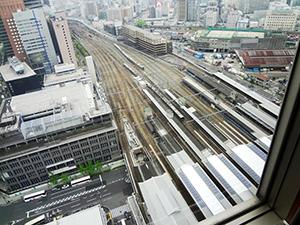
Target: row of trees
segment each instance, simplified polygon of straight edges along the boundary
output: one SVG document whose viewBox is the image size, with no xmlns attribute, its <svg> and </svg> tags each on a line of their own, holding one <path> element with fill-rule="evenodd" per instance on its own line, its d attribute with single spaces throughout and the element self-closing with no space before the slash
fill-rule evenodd
<svg viewBox="0 0 300 225">
<path fill-rule="evenodd" d="M 97 160 L 94 164 L 92 161 L 90 161 L 85 164 L 81 164 L 79 167 L 79 170 L 82 175 L 87 175 L 92 176 L 98 174 L 102 172 L 102 163 L 98 161 Z M 50 176 L 50 182 L 53 186 L 60 185 L 65 185 L 71 182 L 71 178 L 68 174 L 64 173 L 60 175 L 54 175 Z"/>
</svg>

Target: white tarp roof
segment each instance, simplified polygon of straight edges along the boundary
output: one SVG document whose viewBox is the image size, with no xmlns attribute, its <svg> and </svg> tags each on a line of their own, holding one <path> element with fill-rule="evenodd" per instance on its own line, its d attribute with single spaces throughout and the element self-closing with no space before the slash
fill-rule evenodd
<svg viewBox="0 0 300 225">
<path fill-rule="evenodd" d="M 175 187 L 170 178 L 166 173 L 160 176 L 153 177 L 139 184 L 142 194 L 149 212 L 153 221 L 153 224 L 158 225 L 192 225 L 197 224 L 197 221 L 190 209 L 178 190 Z"/>
<path fill-rule="evenodd" d="M 265 162 L 246 145 L 240 145 L 233 148 L 232 149 L 233 152 L 249 166 L 260 178 L 262 174 L 264 168 Z"/>
</svg>

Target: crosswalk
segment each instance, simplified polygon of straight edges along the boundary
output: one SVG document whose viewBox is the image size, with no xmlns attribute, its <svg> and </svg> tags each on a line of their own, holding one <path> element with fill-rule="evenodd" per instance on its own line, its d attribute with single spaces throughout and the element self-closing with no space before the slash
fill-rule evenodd
<svg viewBox="0 0 300 225">
<path fill-rule="evenodd" d="M 131 211 L 128 205 L 129 204 L 124 204 L 126 205 L 123 205 L 113 209 L 111 209 L 112 217 L 115 218 L 121 216 L 123 216 L 125 211 L 129 212 Z"/>
<path fill-rule="evenodd" d="M 120 178 L 118 179 L 117 179 L 107 183 L 107 185 L 108 185 L 119 182 L 123 180 L 124 180 L 124 178 Z"/>
<path fill-rule="evenodd" d="M 82 196 L 95 192 L 104 188 L 106 187 L 103 185 L 89 190 L 78 193 L 75 194 L 58 200 L 41 206 L 36 208 L 30 211 L 37 211 L 54 206 L 60 204 L 64 202 L 71 201 L 69 200 L 75 199 Z"/>
</svg>

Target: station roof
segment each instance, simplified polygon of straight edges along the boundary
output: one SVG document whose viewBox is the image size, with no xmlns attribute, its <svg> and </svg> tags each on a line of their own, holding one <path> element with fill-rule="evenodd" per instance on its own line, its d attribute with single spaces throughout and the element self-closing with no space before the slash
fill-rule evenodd
<svg viewBox="0 0 300 225">
<path fill-rule="evenodd" d="M 200 165 L 196 163 L 192 165 L 188 164 L 181 166 L 177 173 L 184 185 L 187 189 L 199 208 L 202 212 L 206 218 L 217 214 L 226 210 L 226 209 L 231 207 L 231 205 L 222 193 L 211 180 L 200 166 Z"/>
<path fill-rule="evenodd" d="M 95 206 L 71 215 L 69 216 L 64 217 L 58 220 L 47 223 L 47 225 L 94 225 L 102 225 L 107 224 L 103 222 L 104 218 L 102 210 L 100 207 L 101 206 Z"/>
<path fill-rule="evenodd" d="M 192 225 L 197 224 L 197 220 L 191 211 L 189 207 L 183 198 L 180 193 L 175 187 L 170 178 L 168 174 L 164 174 L 159 176 L 153 177 L 143 182 L 139 183 L 140 188 L 147 207 L 153 221 L 153 225 L 181 225 L 183 224 L 188 225 Z"/>
<path fill-rule="evenodd" d="M 236 53 L 245 68 L 279 68 L 285 67 L 289 65 L 293 62 L 296 51 L 294 50 L 235 50 Z"/>
<path fill-rule="evenodd" d="M 278 116 L 280 111 L 280 106 L 277 105 L 267 99 L 261 95 L 245 86 L 230 78 L 222 73 L 218 72 L 217 71 L 214 75 L 221 80 L 232 87 L 236 88 L 237 89 L 244 94 L 253 99 L 261 103 L 260 106 L 267 110 L 268 112 L 273 114 L 276 116 Z"/>
<path fill-rule="evenodd" d="M 24 68 L 24 72 L 21 74 L 16 73 L 12 67 L 8 64 L 7 64 L 0 66 L 0 73 L 3 78 L 5 82 L 9 82 L 12 81 L 26 78 L 31 77 L 36 75 L 36 73 L 24 62 L 22 62 L 23 68 Z"/>
<path fill-rule="evenodd" d="M 232 30 L 227 30 L 222 29 L 218 30 L 200 30 L 196 31 L 192 37 L 192 40 L 197 41 L 197 40 L 202 38 L 213 39 L 224 39 L 243 38 L 263 38 L 265 37 L 265 33 L 261 31 L 252 31 Z"/>
<path fill-rule="evenodd" d="M 179 169 L 182 165 L 187 164 L 191 164 L 191 166 L 194 162 L 192 160 L 184 150 L 181 151 L 173 154 L 172 154 L 166 157 L 175 170 Z"/>
<path fill-rule="evenodd" d="M 231 194 L 236 194 L 244 201 L 248 200 L 253 197 L 253 195 L 249 190 L 252 186 L 248 180 L 236 169 L 227 158 L 222 155 L 224 154 L 220 155 L 213 155 L 208 157 L 207 159 L 209 163 L 208 167 L 211 171 L 217 178 L 228 192 Z"/>
<path fill-rule="evenodd" d="M 275 130 L 276 125 L 277 121 L 276 119 L 258 108 L 252 105 L 251 103 L 247 102 L 245 103 L 244 103 L 239 107 L 241 107 L 245 110 L 251 115 L 255 117 L 257 119 L 262 121 Z"/>
<path fill-rule="evenodd" d="M 232 151 L 245 163 L 260 177 L 261 177 L 264 168 L 265 162 L 261 157 L 260 157 L 246 145 L 239 145 L 233 148 L 232 147 Z"/>
</svg>

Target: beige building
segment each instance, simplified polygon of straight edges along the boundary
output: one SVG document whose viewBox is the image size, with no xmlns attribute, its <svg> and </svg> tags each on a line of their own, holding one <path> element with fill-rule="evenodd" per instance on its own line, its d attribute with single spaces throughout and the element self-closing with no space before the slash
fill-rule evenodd
<svg viewBox="0 0 300 225">
<path fill-rule="evenodd" d="M 267 15 L 265 19 L 264 25 L 264 29 L 268 30 L 281 31 L 294 31 L 295 29 L 296 24 L 297 20 L 297 15 L 294 13 L 290 11 L 278 12 L 274 12 L 270 11 Z"/>
<path fill-rule="evenodd" d="M 58 12 L 60 13 L 56 13 L 55 17 L 53 17 L 51 21 L 52 25 L 57 41 L 60 53 L 61 59 L 61 61 L 65 64 L 77 64 L 76 59 L 75 53 L 71 37 L 70 32 L 66 18 L 64 12 Z"/>
<path fill-rule="evenodd" d="M 123 25 L 122 30 L 122 35 L 124 39 L 125 43 L 127 43 L 131 45 L 134 45 L 136 48 L 141 49 L 151 54 L 158 55 L 162 55 L 172 53 L 172 42 L 167 40 L 164 38 L 158 35 L 154 35 L 153 33 L 131 25 Z"/>
<path fill-rule="evenodd" d="M 107 21 L 122 21 L 122 12 L 121 8 L 114 7 L 112 8 L 107 9 Z"/>
</svg>

